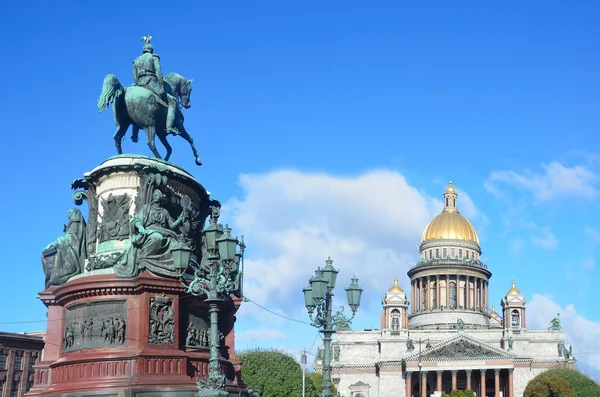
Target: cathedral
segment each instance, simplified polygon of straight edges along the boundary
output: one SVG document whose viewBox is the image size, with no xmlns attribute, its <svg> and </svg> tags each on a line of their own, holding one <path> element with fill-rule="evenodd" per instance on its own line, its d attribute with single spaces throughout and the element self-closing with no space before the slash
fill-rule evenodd
<svg viewBox="0 0 600 397">
<path fill-rule="evenodd" d="M 472 389 L 478 397 L 521 397 L 528 382 L 543 371 L 558 367 L 573 367 L 575 361 L 571 347 L 566 348 L 558 314 L 546 330 L 527 329 L 527 307 L 526 300 L 513 281 L 497 310 L 487 294 L 492 273 L 481 259 L 481 249 L 477 233 L 471 223 L 457 210 L 457 191 L 451 181 L 444 191 L 444 207 L 441 213 L 431 220 L 422 234 L 419 261 L 407 272 L 410 279 L 410 291 L 404 291 L 396 281 L 383 297 L 380 329 L 357 331 L 337 331 L 333 345 L 332 376 L 340 397 L 422 397 L 437 396 L 455 389 Z M 321 367 L 322 361 L 317 359 L 314 367 Z"/>
</svg>

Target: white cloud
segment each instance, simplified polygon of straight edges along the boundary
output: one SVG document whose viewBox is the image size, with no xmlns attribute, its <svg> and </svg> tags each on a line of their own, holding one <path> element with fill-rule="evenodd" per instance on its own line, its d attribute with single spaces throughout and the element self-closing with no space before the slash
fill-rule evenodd
<svg viewBox="0 0 600 397">
<path fill-rule="evenodd" d="M 533 244 L 541 248 L 551 250 L 555 250 L 558 246 L 558 241 L 556 237 L 552 231 L 549 227 L 536 227 L 536 232 L 530 236 L 530 239 Z"/>
<path fill-rule="evenodd" d="M 549 164 L 543 164 L 544 173 L 534 173 L 530 171 L 526 171 L 522 173 L 518 173 L 514 171 L 498 171 L 492 172 L 485 184 L 486 189 L 497 196 L 504 196 L 501 185 L 505 184 L 520 190 L 524 190 L 529 192 L 533 195 L 536 202 L 543 202 L 560 197 L 571 197 L 587 199 L 593 198 L 597 196 L 599 191 L 596 185 L 599 179 L 597 174 L 587 167 L 582 165 L 571 167 L 566 167 L 558 162 L 554 161 Z"/>
<path fill-rule="evenodd" d="M 566 343 L 573 344 L 573 351 L 574 355 L 577 360 L 577 367 L 600 382 L 600 349 L 597 342 L 600 338 L 600 322 L 591 321 L 577 313 L 573 305 L 569 305 L 562 307 L 551 300 L 551 298 L 534 293 L 532 300 L 528 304 L 527 312 L 528 328 L 535 329 L 544 329 L 548 327 L 550 320 L 560 313 L 561 324 L 566 337 Z"/>
<path fill-rule="evenodd" d="M 278 330 L 270 328 L 263 327 L 256 329 L 251 329 L 237 333 L 236 336 L 236 340 L 242 342 L 269 341 L 285 339 L 287 336 L 286 334 Z"/>
<path fill-rule="evenodd" d="M 595 268 L 596 264 L 596 263 L 595 259 L 591 258 L 590 258 L 583 260 L 583 265 L 584 269 L 588 270 L 592 270 Z"/>
<path fill-rule="evenodd" d="M 245 235 L 248 246 L 245 270 L 245 294 L 258 303 L 279 310 L 302 320 L 308 320 L 303 306 L 301 291 L 316 268 L 325 265 L 324 261 L 330 255 L 334 261 L 334 266 L 339 270 L 336 307 L 345 303 L 343 288 L 348 285 L 353 274 L 357 275 L 360 284 L 365 290 L 365 302 L 370 300 L 379 301 L 380 295 L 392 285 L 394 276 L 399 276 L 402 287 L 408 288 L 407 270 L 418 256 L 418 245 L 424 227 L 442 208 L 441 202 L 411 186 L 401 174 L 387 170 L 379 170 L 352 177 L 341 177 L 320 173 L 304 173 L 296 171 L 275 171 L 264 174 L 242 175 L 239 180 L 245 194 L 242 198 L 229 200 L 222 214 L 230 217 L 237 233 Z M 240 310 L 240 315 L 255 318 L 259 311 L 244 304 Z M 479 214 L 477 208 L 467 199 L 466 213 Z"/>
</svg>

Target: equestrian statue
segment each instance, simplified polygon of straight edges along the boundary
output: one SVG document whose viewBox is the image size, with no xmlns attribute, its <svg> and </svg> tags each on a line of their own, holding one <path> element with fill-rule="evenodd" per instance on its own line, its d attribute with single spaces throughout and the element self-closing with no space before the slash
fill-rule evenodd
<svg viewBox="0 0 600 397">
<path fill-rule="evenodd" d="M 123 87 L 114 74 L 109 74 L 105 77 L 101 94 L 97 102 L 99 111 L 105 111 L 112 102 L 113 106 L 115 123 L 117 128 L 114 137 L 115 144 L 118 154 L 122 154 L 121 142 L 131 124 L 132 128 L 132 141 L 137 143 L 139 130 L 143 129 L 146 133 L 148 146 L 156 158 L 162 158 L 155 145 L 156 135 L 165 147 L 167 151 L 164 159 L 168 161 L 173 151 L 167 140 L 167 134 L 178 135 L 188 141 L 192 149 L 197 165 L 202 165 L 192 138 L 188 133 L 183 125 L 184 119 L 180 105 L 186 109 L 190 109 L 191 81 L 176 73 L 170 73 L 163 77 L 159 56 L 155 54 L 151 42 L 152 36 L 145 36 L 141 38 L 145 42 L 141 55 L 133 61 L 133 74 L 135 86 Z"/>
</svg>

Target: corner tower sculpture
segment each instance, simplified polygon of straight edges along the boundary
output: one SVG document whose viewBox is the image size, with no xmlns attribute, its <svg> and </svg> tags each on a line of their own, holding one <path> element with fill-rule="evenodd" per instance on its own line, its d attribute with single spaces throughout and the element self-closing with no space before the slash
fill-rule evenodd
<svg viewBox="0 0 600 397">
<path fill-rule="evenodd" d="M 409 317 L 409 328 L 487 328 L 490 324 L 490 311 L 488 307 L 488 283 L 492 274 L 481 260 L 481 250 L 477 234 L 473 226 L 457 209 L 457 190 L 450 181 L 444 192 L 444 209 L 427 226 L 423 233 L 420 246 L 420 259 L 415 266 L 408 271 L 408 275 L 411 280 L 411 293 L 412 311 Z"/>
</svg>

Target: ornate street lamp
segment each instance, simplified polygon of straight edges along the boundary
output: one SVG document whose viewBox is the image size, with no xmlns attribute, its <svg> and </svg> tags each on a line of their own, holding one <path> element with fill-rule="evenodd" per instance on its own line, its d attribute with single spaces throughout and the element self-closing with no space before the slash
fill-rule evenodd
<svg viewBox="0 0 600 397">
<path fill-rule="evenodd" d="M 219 356 L 219 335 L 218 318 L 219 308 L 225 298 L 234 293 L 241 294 L 241 284 L 243 256 L 245 245 L 242 236 L 239 240 L 231 236 L 231 230 L 227 225 L 223 226 L 217 223 L 220 211 L 214 209 L 210 221 L 210 225 L 203 231 L 202 242 L 202 257 L 200 265 L 194 261 L 190 263 L 194 271 L 194 279 L 190 282 L 184 279 L 181 280 L 187 292 L 195 296 L 206 296 L 205 303 L 209 304 L 210 322 L 210 347 L 209 374 L 206 380 L 197 379 L 196 383 L 199 391 L 195 396 L 202 397 L 228 397 L 229 393 L 225 389 L 226 378 L 221 372 L 221 368 Z M 176 254 L 185 257 L 186 252 Z"/>
<path fill-rule="evenodd" d="M 331 397 L 331 345 L 332 335 L 337 331 L 333 328 L 347 329 L 359 306 L 362 290 L 358 284 L 358 278 L 352 277 L 352 283 L 346 289 L 348 303 L 352 311 L 352 316 L 349 320 L 342 314 L 343 308 L 332 317 L 332 305 L 333 291 L 339 271 L 333 267 L 333 262 L 329 257 L 326 261 L 326 266 L 322 270 L 320 267 L 315 271 L 315 275 L 309 279 L 309 286 L 305 287 L 303 291 L 306 306 L 313 326 L 320 329 L 320 332 L 324 334 L 323 379 L 321 397 Z M 317 313 L 313 319 L 313 314 L 316 307 Z"/>
</svg>

